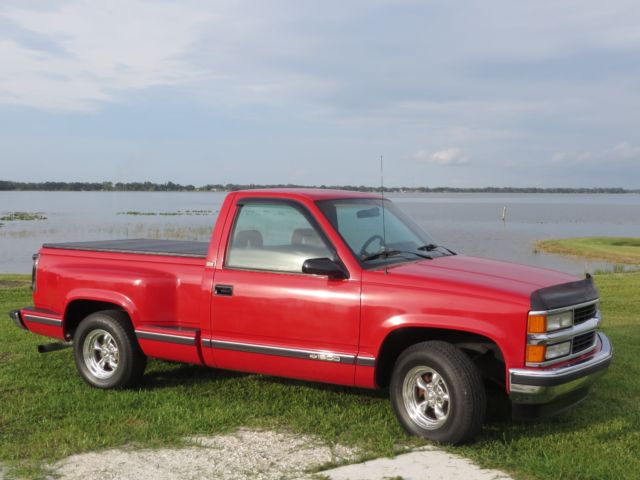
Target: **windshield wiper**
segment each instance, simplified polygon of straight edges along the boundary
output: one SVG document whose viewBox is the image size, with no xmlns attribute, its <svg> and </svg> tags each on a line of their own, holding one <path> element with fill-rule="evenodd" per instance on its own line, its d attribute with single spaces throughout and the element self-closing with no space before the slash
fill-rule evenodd
<svg viewBox="0 0 640 480">
<path fill-rule="evenodd" d="M 411 254 L 423 258 L 428 259 L 432 259 L 433 257 L 419 253 L 411 251 L 395 250 L 383 250 L 383 251 L 373 254 L 366 256 L 360 260 L 364 262 L 374 260 L 380 258 L 386 258 L 403 254 Z"/>
<path fill-rule="evenodd" d="M 455 252 L 451 250 L 446 247 L 432 243 L 418 247 L 417 249 L 420 250 L 429 252 L 434 250 L 437 248 L 441 248 L 445 250 L 451 254 L 452 255 L 457 255 L 456 252 Z"/>
</svg>

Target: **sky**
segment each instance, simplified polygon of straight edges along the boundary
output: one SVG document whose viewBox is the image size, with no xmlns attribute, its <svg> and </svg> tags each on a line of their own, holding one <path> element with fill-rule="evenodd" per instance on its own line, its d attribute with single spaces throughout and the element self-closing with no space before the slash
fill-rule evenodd
<svg viewBox="0 0 640 480">
<path fill-rule="evenodd" d="M 213 183 L 269 183 L 377 185 L 380 181 L 379 160 L 383 155 L 386 186 L 433 186 L 640 187 L 640 3 L 636 0 L 437 1 L 383 0 L 302 2 L 298 1 L 160 1 L 126 0 L 95 1 L 3 0 L 0 6 L 0 179 L 19 181 L 154 181 L 201 185 Z"/>
</svg>

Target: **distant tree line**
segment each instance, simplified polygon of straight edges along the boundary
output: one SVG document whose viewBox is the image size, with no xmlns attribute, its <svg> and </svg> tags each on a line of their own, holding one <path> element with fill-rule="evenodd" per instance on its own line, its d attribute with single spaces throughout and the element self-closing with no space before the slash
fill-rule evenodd
<svg viewBox="0 0 640 480">
<path fill-rule="evenodd" d="M 191 184 L 183 185 L 170 182 L 165 183 L 141 182 L 19 182 L 0 180 L 0 191 L 139 191 L 152 192 L 219 191 L 234 191 L 246 189 L 267 188 L 312 188 L 335 189 L 369 192 L 380 192 L 380 187 L 348 185 L 327 185 L 313 186 L 293 184 L 209 184 L 197 187 Z M 582 188 L 554 187 L 550 188 L 530 187 L 475 187 L 467 188 L 445 187 L 385 187 L 383 191 L 391 193 L 407 192 L 424 193 L 593 193 L 640 193 L 640 189 L 608 188 Z"/>
</svg>

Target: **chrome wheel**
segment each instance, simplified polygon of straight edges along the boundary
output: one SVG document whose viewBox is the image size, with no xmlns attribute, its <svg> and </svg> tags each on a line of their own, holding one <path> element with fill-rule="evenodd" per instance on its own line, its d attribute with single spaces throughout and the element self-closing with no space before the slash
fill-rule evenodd
<svg viewBox="0 0 640 480">
<path fill-rule="evenodd" d="M 418 366 L 410 370 L 406 375 L 403 382 L 402 395 L 405 408 L 412 421 L 424 429 L 433 430 L 441 427 L 446 422 L 451 409 L 451 405 L 448 386 L 440 374 L 434 369 L 424 366 Z"/>
<path fill-rule="evenodd" d="M 101 329 L 94 329 L 86 337 L 83 344 L 83 358 L 86 366 L 92 375 L 99 379 L 107 379 L 113 376 L 118 368 L 119 356 L 118 346 L 113 336 L 105 330 Z"/>
</svg>

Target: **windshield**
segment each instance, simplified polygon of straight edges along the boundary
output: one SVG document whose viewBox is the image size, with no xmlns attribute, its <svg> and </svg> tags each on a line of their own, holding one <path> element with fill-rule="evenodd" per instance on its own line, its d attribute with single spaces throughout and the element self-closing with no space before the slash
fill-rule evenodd
<svg viewBox="0 0 640 480">
<path fill-rule="evenodd" d="M 453 253 L 438 245 L 435 241 L 391 202 L 387 200 L 371 199 L 337 199 L 317 202 L 319 208 L 350 248 L 364 268 L 373 268 L 390 264 L 434 258 Z M 384 205 L 384 233 L 383 228 L 383 203 Z"/>
</svg>

